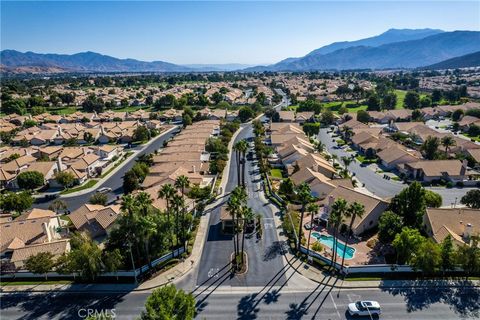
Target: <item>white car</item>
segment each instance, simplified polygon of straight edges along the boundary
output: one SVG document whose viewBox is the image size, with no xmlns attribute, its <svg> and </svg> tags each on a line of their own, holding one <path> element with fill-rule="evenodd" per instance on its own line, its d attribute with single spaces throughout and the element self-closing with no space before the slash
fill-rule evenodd
<svg viewBox="0 0 480 320">
<path fill-rule="evenodd" d="M 108 193 L 112 191 L 112 189 L 108 187 L 101 187 L 103 188 L 99 188 L 97 191 L 97 193 L 104 193 L 104 194 Z"/>
<path fill-rule="evenodd" d="M 358 302 L 350 303 L 348 306 L 348 311 L 351 316 L 379 316 L 381 313 L 381 308 L 379 303 L 375 301 L 356 301 Z"/>
</svg>

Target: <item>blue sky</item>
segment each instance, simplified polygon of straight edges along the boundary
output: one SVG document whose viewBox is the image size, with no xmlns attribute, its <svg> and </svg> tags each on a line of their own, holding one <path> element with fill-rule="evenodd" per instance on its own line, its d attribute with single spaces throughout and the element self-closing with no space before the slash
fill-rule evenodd
<svg viewBox="0 0 480 320">
<path fill-rule="evenodd" d="M 93 51 L 121 58 L 132 58 L 149 61 L 160 60 L 176 63 L 236 63 L 259 64 L 276 62 L 287 57 L 301 56 L 316 48 L 335 41 L 354 40 L 382 33 L 390 28 L 439 28 L 445 30 L 480 30 L 480 1 L 459 2 L 441 1 L 387 1 L 379 2 L 358 0 L 329 2 L 325 1 L 307 2 L 270 1 L 258 2 L 249 1 L 209 2 L 204 1 L 186 2 L 149 1 L 145 2 L 123 1 L 99 2 L 95 1 L 73 2 L 49 1 L 45 2 L 7 1 L 1 0 L 1 49 L 12 49 L 45 53 L 73 53 L 85 51 Z"/>
</svg>

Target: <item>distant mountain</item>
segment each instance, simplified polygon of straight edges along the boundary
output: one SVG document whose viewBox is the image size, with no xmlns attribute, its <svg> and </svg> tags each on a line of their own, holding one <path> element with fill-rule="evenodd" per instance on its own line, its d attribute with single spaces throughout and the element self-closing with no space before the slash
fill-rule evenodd
<svg viewBox="0 0 480 320">
<path fill-rule="evenodd" d="M 232 63 L 228 64 L 187 64 L 182 66 L 193 69 L 197 71 L 201 71 L 205 72 L 212 71 L 234 71 L 243 69 L 254 66 L 252 65 L 236 63 Z"/>
<path fill-rule="evenodd" d="M 322 54 L 322 48 L 318 49 L 317 53 L 313 52 L 301 58 L 295 59 L 288 59 L 270 66 L 250 68 L 246 71 L 296 71 L 329 70 L 368 69 L 413 68 L 429 65 L 448 59 L 475 52 L 480 50 L 480 32 L 474 31 L 455 31 L 453 32 L 440 32 L 420 39 L 396 42 L 375 46 L 368 46 L 364 45 L 349 47 Z M 371 44 L 373 40 L 368 40 Z M 377 39 L 375 42 L 381 41 Z"/>
<path fill-rule="evenodd" d="M 323 55 L 342 49 L 358 46 L 366 46 L 375 47 L 386 44 L 405 41 L 421 39 L 426 37 L 444 32 L 443 30 L 437 29 L 394 29 L 392 28 L 379 35 L 354 41 L 347 41 L 337 42 L 321 47 L 310 52 L 305 56 L 319 55 Z M 277 68 L 281 68 L 301 59 L 301 58 L 288 58 L 283 60 L 276 64 Z"/>
<path fill-rule="evenodd" d="M 133 59 L 120 59 L 105 55 L 103 55 L 93 52 L 84 52 L 70 55 L 64 54 L 40 54 L 32 52 L 27 52 L 23 53 L 15 50 L 4 50 L 0 52 L 0 60 L 2 65 L 7 69 L 24 68 L 53 68 L 56 70 L 62 70 L 66 72 L 161 72 L 185 72 L 192 71 L 192 69 L 185 67 L 161 61 L 146 62 Z"/>
<path fill-rule="evenodd" d="M 447 69 L 465 68 L 476 67 L 480 67 L 480 51 L 477 52 L 458 57 L 453 58 L 425 67 L 425 69 L 438 69 L 436 70 Z"/>
</svg>

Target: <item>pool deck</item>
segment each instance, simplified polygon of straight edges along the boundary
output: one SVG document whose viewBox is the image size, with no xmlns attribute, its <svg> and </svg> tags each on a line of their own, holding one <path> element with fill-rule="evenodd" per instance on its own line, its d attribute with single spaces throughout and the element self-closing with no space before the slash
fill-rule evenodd
<svg viewBox="0 0 480 320">
<path fill-rule="evenodd" d="M 353 259 L 345 259 L 345 265 L 360 265 L 373 264 L 384 263 L 383 257 L 377 255 L 374 249 L 367 246 L 367 241 L 358 241 L 352 238 L 349 241 L 348 246 L 355 249 L 355 253 Z M 333 236 L 333 232 L 332 231 L 322 227 L 316 227 L 310 231 L 313 232 L 318 232 L 322 234 Z M 332 249 L 325 245 L 323 245 L 324 250 L 320 253 L 328 258 L 331 258 Z M 337 237 L 341 243 L 345 244 L 346 240 L 344 236 L 340 234 Z M 303 228 L 304 236 L 308 242 L 309 230 Z M 317 240 L 312 236 L 310 240 L 310 249 L 312 249 L 312 246 Z M 342 259 L 341 255 L 337 258 L 337 262 L 340 263 Z"/>
</svg>

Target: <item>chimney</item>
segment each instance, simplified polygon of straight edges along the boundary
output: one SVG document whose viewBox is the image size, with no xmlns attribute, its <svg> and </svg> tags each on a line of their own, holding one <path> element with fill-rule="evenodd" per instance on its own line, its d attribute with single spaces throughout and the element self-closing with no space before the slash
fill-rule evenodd
<svg viewBox="0 0 480 320">
<path fill-rule="evenodd" d="M 463 237 L 466 239 L 470 239 L 473 229 L 473 227 L 471 223 L 467 223 L 464 228 Z"/>
<path fill-rule="evenodd" d="M 60 156 L 57 159 L 57 168 L 58 172 L 61 172 L 63 168 L 62 160 Z"/>
<path fill-rule="evenodd" d="M 51 242 L 52 238 L 51 232 L 46 222 L 44 222 L 43 224 L 42 222 L 42 227 L 43 231 L 47 238 L 47 241 L 45 242 Z"/>
<path fill-rule="evenodd" d="M 62 133 L 62 129 L 60 125 L 57 125 L 57 129 L 58 135 L 61 135 Z"/>
<path fill-rule="evenodd" d="M 105 131 L 103 125 L 100 126 L 101 134 L 104 135 L 105 135 Z"/>
<path fill-rule="evenodd" d="M 468 164 L 468 162 L 465 158 L 462 162 L 462 167 L 460 173 L 460 175 L 463 175 L 461 176 L 465 175 Z"/>
<path fill-rule="evenodd" d="M 192 172 L 195 173 L 196 173 L 196 167 L 194 164 L 192 167 Z"/>
</svg>

